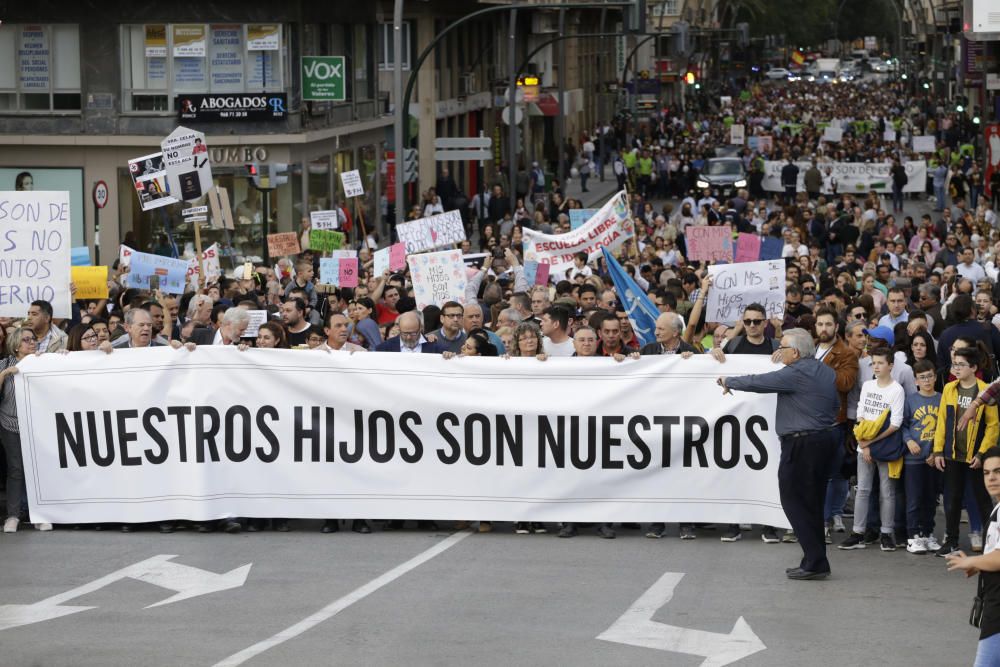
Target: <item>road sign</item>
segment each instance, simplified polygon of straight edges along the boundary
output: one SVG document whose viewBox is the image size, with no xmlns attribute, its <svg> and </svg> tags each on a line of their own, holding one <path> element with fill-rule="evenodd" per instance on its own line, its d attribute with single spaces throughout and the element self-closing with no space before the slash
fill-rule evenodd
<svg viewBox="0 0 1000 667">
<path fill-rule="evenodd" d="M 179 200 L 188 201 L 197 200 L 206 194 L 213 186 L 211 167 L 207 145 L 203 133 L 180 126 L 164 139 L 161 143 L 168 190 L 172 196 Z"/>
<path fill-rule="evenodd" d="M 103 209 L 107 204 L 109 197 L 109 192 L 108 187 L 105 181 L 99 180 L 95 185 L 93 191 L 93 199 L 95 206 L 99 209 Z"/>
<path fill-rule="evenodd" d="M 434 139 L 434 145 L 436 149 L 477 149 L 484 148 L 489 149 L 492 145 L 492 139 L 489 137 L 471 137 L 449 138 L 443 137 Z"/>
<path fill-rule="evenodd" d="M 436 150 L 435 155 L 435 161 L 468 160 L 485 160 L 492 159 L 492 138 L 481 136 L 480 137 L 436 138 L 434 142 Z"/>
<path fill-rule="evenodd" d="M 524 113 L 520 105 L 515 108 L 514 123 L 519 124 L 523 121 Z M 508 106 L 502 110 L 502 119 L 505 124 L 510 125 L 510 107 Z"/>
<path fill-rule="evenodd" d="M 342 102 L 346 100 L 345 69 L 345 56 L 303 56 L 301 65 L 303 100 L 308 101 L 327 101 Z"/>
<path fill-rule="evenodd" d="M 436 161 L 454 161 L 472 160 L 472 161 L 492 159 L 493 155 L 491 150 L 487 149 L 482 149 L 478 150 L 456 150 L 436 151 L 434 155 Z"/>
</svg>

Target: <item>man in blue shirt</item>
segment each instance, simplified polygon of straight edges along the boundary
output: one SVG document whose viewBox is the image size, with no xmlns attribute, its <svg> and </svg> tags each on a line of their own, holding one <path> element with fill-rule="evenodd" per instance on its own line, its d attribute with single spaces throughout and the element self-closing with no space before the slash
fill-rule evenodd
<svg viewBox="0 0 1000 667">
<path fill-rule="evenodd" d="M 826 554 L 823 514 L 827 479 L 837 441 L 835 427 L 839 410 L 835 371 L 823 362 L 814 358 L 815 346 L 811 335 L 803 329 L 790 329 L 783 334 L 778 351 L 786 367 L 771 373 L 733 378 L 719 377 L 718 382 L 726 394 L 733 390 L 777 394 L 775 429 L 781 440 L 781 454 L 778 475 L 782 506 L 797 537 L 804 554 L 799 567 L 786 569 L 786 574 L 791 580 L 823 579 L 831 573 Z"/>
</svg>

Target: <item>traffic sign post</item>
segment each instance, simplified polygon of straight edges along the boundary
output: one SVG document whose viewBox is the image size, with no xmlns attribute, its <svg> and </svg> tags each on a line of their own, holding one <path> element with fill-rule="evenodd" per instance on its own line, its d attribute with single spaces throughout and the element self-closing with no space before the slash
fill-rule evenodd
<svg viewBox="0 0 1000 667">
<path fill-rule="evenodd" d="M 94 233 L 95 265 L 100 265 L 100 242 L 99 238 L 100 228 L 100 210 L 106 206 L 109 199 L 109 190 L 106 182 L 102 180 L 95 181 L 92 193 L 93 202 L 95 206 L 94 215 L 95 222 Z"/>
</svg>

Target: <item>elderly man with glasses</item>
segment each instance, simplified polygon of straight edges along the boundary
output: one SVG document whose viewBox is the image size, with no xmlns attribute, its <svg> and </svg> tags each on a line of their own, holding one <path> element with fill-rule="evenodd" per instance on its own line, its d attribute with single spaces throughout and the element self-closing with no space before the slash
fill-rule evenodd
<svg viewBox="0 0 1000 667">
<path fill-rule="evenodd" d="M 770 373 L 733 378 L 719 377 L 718 382 L 726 395 L 732 390 L 777 394 L 775 429 L 781 441 L 781 455 L 778 473 L 779 489 L 782 505 L 804 554 L 799 566 L 785 570 L 788 578 L 796 580 L 822 579 L 830 575 L 830 566 L 826 556 L 823 513 L 829 466 L 838 443 L 836 425 L 840 405 L 835 371 L 815 356 L 815 346 L 811 335 L 803 329 L 791 329 L 782 336 L 778 352 L 784 368 Z"/>
</svg>

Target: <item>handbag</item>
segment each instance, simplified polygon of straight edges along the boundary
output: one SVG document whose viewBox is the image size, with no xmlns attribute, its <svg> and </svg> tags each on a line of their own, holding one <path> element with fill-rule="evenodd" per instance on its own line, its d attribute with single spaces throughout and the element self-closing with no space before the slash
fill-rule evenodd
<svg viewBox="0 0 1000 667">
<path fill-rule="evenodd" d="M 977 593 L 973 601 L 972 607 L 970 611 L 969 622 L 972 627 L 981 628 L 981 624 L 984 610 L 983 597 L 984 584 L 982 575 L 980 573 L 977 590 Z"/>
</svg>

